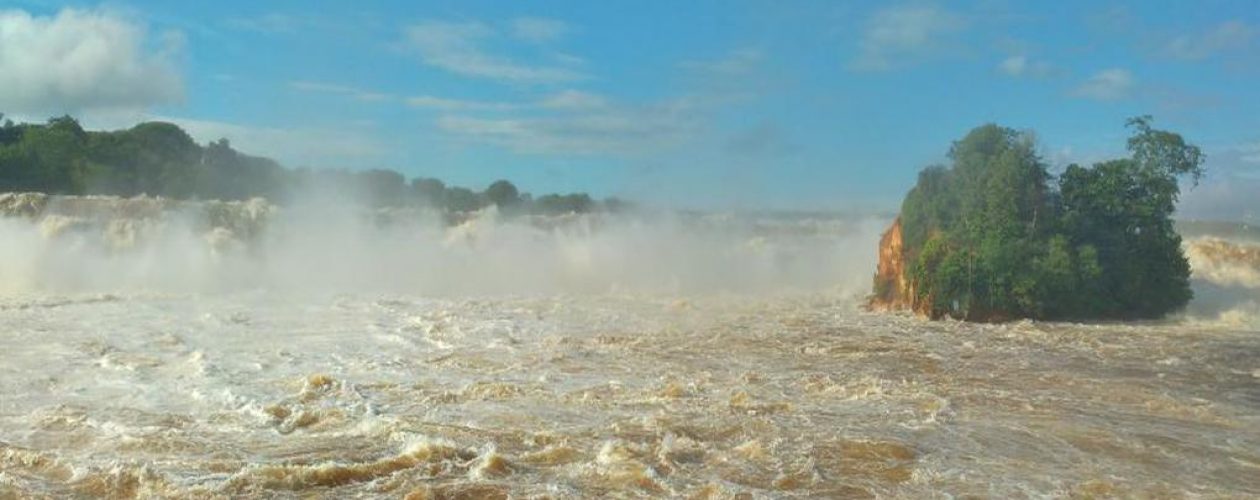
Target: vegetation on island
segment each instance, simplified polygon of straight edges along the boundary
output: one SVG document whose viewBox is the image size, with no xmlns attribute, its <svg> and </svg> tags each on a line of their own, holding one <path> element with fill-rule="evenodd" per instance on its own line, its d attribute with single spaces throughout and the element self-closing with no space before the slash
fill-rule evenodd
<svg viewBox="0 0 1260 500">
<path fill-rule="evenodd" d="M 876 302 L 902 292 L 913 308 L 934 318 L 949 317 L 966 320 L 997 321 L 1021 318 L 1061 320 L 1158 318 L 1183 307 L 1191 300 L 1190 269 L 1171 219 L 1180 193 L 1179 179 L 1187 177 L 1196 184 L 1202 172 L 1203 153 L 1179 134 L 1153 128 L 1150 116 L 1129 119 L 1128 157 L 1100 162 L 1088 168 L 1072 164 L 1056 177 L 1050 174 L 1044 160 L 1037 154 L 1033 134 L 991 124 L 976 128 L 951 147 L 948 166 L 933 166 L 921 171 L 916 185 L 905 197 L 900 214 L 903 291 L 894 282 L 876 277 Z"/>
<path fill-rule="evenodd" d="M 303 193 L 330 187 L 381 207 L 425 207 L 452 213 L 473 211 L 493 205 L 504 213 L 559 214 L 623 209 L 627 203 L 613 198 L 597 202 L 586 193 L 548 194 L 535 198 L 504 179 L 479 192 L 463 187 L 449 186 L 439 179 L 420 177 L 409 180 L 399 172 L 381 169 L 343 170 L 289 169 L 270 159 L 246 154 L 234 149 L 225 138 L 201 146 L 177 125 L 163 122 L 143 122 L 129 129 L 112 131 L 87 131 L 71 116 L 56 117 L 43 124 L 15 123 L 0 116 L 0 192 L 28 191 L 72 195 L 159 196 L 177 199 L 238 200 L 261 197 L 282 205 Z"/>
</svg>

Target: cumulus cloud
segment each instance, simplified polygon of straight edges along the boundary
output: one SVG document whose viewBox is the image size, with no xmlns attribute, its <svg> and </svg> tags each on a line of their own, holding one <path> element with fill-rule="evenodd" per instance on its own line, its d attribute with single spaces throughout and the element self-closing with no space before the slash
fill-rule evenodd
<svg viewBox="0 0 1260 500">
<path fill-rule="evenodd" d="M 1175 37 L 1166 44 L 1163 52 L 1166 56 L 1177 59 L 1190 60 L 1200 60 L 1208 58 L 1225 51 L 1243 49 L 1249 46 L 1251 42 L 1260 32 L 1259 28 L 1237 20 L 1224 22 L 1203 33 L 1183 35 Z"/>
<path fill-rule="evenodd" d="M 0 11 L 0 111 L 48 115 L 96 109 L 141 109 L 182 99 L 183 83 L 175 64 L 183 45 L 182 37 L 175 33 L 152 37 L 145 26 L 105 10 L 83 10 L 67 8 L 52 16 L 35 16 L 20 10 Z"/>
<path fill-rule="evenodd" d="M 520 39 L 536 43 L 549 42 L 560 38 L 567 34 L 571 29 L 565 22 L 553 19 L 534 17 L 523 17 L 512 20 L 511 27 L 513 36 Z"/>
<path fill-rule="evenodd" d="M 885 8 L 874 13 L 868 21 L 859 46 L 859 54 L 852 64 L 853 69 L 866 70 L 886 70 L 913 64 L 943 53 L 943 49 L 952 43 L 952 37 L 966 29 L 968 22 L 964 16 L 933 5 L 909 5 Z"/>
<path fill-rule="evenodd" d="M 415 52 L 425 64 L 461 75 L 517 83 L 551 83 L 581 80 L 587 78 L 584 74 L 568 68 L 536 64 L 528 64 L 490 53 L 485 46 L 491 41 L 500 37 L 500 33 L 484 23 L 476 22 L 459 22 L 425 21 L 408 27 L 405 31 L 404 47 Z"/>
<path fill-rule="evenodd" d="M 1123 99 L 1130 96 L 1136 84 L 1134 77 L 1128 70 L 1117 68 L 1111 68 L 1096 73 L 1072 91 L 1072 95 L 1082 98 L 1103 101 L 1111 101 Z"/>
</svg>

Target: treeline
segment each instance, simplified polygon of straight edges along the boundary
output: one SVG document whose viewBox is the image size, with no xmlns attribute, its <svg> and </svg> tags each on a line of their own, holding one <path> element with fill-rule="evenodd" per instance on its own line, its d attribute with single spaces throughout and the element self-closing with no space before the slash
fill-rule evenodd
<svg viewBox="0 0 1260 500">
<path fill-rule="evenodd" d="M 270 159 L 250 155 L 234 150 L 226 138 L 201 146 L 176 124 L 149 121 L 121 131 L 85 131 L 73 117 L 52 118 L 45 124 L 16 123 L 5 119 L 0 127 L 0 192 L 33 191 L 53 194 L 134 196 L 145 195 L 180 199 L 237 200 L 261 197 L 282 205 L 305 193 L 333 190 L 377 206 L 402 207 L 424 207 L 451 212 L 468 212 L 494 205 L 508 213 L 560 214 L 626 209 L 627 203 L 614 198 L 598 201 L 584 193 L 550 194 L 534 197 L 505 180 L 496 181 L 483 191 L 448 185 L 437 179 L 420 177 L 409 180 L 397 171 L 376 169 L 359 171 L 341 170 L 288 169 Z"/>
<path fill-rule="evenodd" d="M 1179 177 L 1190 176 L 1196 183 L 1202 172 L 1200 150 L 1175 133 L 1151 128 L 1151 117 L 1139 117 L 1127 122 L 1133 133 L 1127 143 L 1129 157 L 1100 162 L 1088 168 L 1073 164 L 1055 179 L 1035 151 L 1033 136 L 995 125 L 978 126 L 948 152 L 952 165 L 926 168 L 903 202 L 901 214 L 904 258 L 913 301 L 932 316 L 988 321 L 1021 318 L 1054 319 L 1124 319 L 1157 318 L 1186 305 L 1192 296 L 1189 281 L 1190 269 L 1171 219 L 1179 194 Z M 891 292 L 877 283 L 876 295 Z"/>
</svg>

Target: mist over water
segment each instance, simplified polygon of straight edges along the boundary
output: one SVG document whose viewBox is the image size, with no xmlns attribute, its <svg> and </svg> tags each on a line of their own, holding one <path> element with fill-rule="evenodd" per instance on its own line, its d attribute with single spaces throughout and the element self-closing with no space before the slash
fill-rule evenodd
<svg viewBox="0 0 1260 500">
<path fill-rule="evenodd" d="M 298 204 L 0 196 L 0 347 L 8 360 L 0 369 L 0 496 L 163 497 L 561 497 L 922 497 L 935 494 L 993 496 L 1242 497 L 1260 495 L 1260 338 L 1256 321 L 1260 247 L 1244 239 L 1197 234 L 1186 238 L 1197 298 L 1183 315 L 1156 322 L 1088 325 L 1023 322 L 981 325 L 864 312 L 884 217 L 644 213 L 515 218 L 489 211 L 454 221 L 420 210 L 378 210 L 315 198 Z"/>
<path fill-rule="evenodd" d="M 651 213 L 508 217 L 491 208 L 451 223 L 436 213 L 409 209 L 370 209 L 352 203 L 309 200 L 281 208 L 262 201 L 193 203 L 140 199 L 51 197 L 38 216 L 0 218 L 0 234 L 5 238 L 0 278 L 11 291 L 107 292 L 132 290 L 198 292 L 262 289 L 282 291 L 380 291 L 445 295 L 640 292 L 762 292 L 786 289 L 842 289 L 857 294 L 866 293 L 878 235 L 888 220 L 881 217 L 809 217 L 713 215 Z M 11 216 L 22 212 L 21 202 L 9 201 L 7 210 Z"/>
</svg>

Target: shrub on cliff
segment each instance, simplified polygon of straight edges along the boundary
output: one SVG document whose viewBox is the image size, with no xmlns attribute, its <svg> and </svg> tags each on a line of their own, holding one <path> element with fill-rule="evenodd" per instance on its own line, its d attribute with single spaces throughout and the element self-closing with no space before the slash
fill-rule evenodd
<svg viewBox="0 0 1260 500">
<path fill-rule="evenodd" d="M 1053 319 L 1130 319 L 1159 317 L 1184 306 L 1190 300 L 1189 269 L 1171 219 L 1179 193 L 1178 177 L 1189 176 L 1196 182 L 1201 174 L 1202 153 L 1176 133 L 1153 129 L 1149 116 L 1129 120 L 1133 134 L 1127 145 L 1131 157 L 1099 163 L 1090 168 L 1070 165 L 1054 184 L 1030 134 L 991 124 L 978 127 L 953 145 L 948 155 L 952 165 L 926 168 L 902 204 L 903 253 L 912 305 L 932 316 L 987 321 L 1020 318 Z"/>
</svg>

